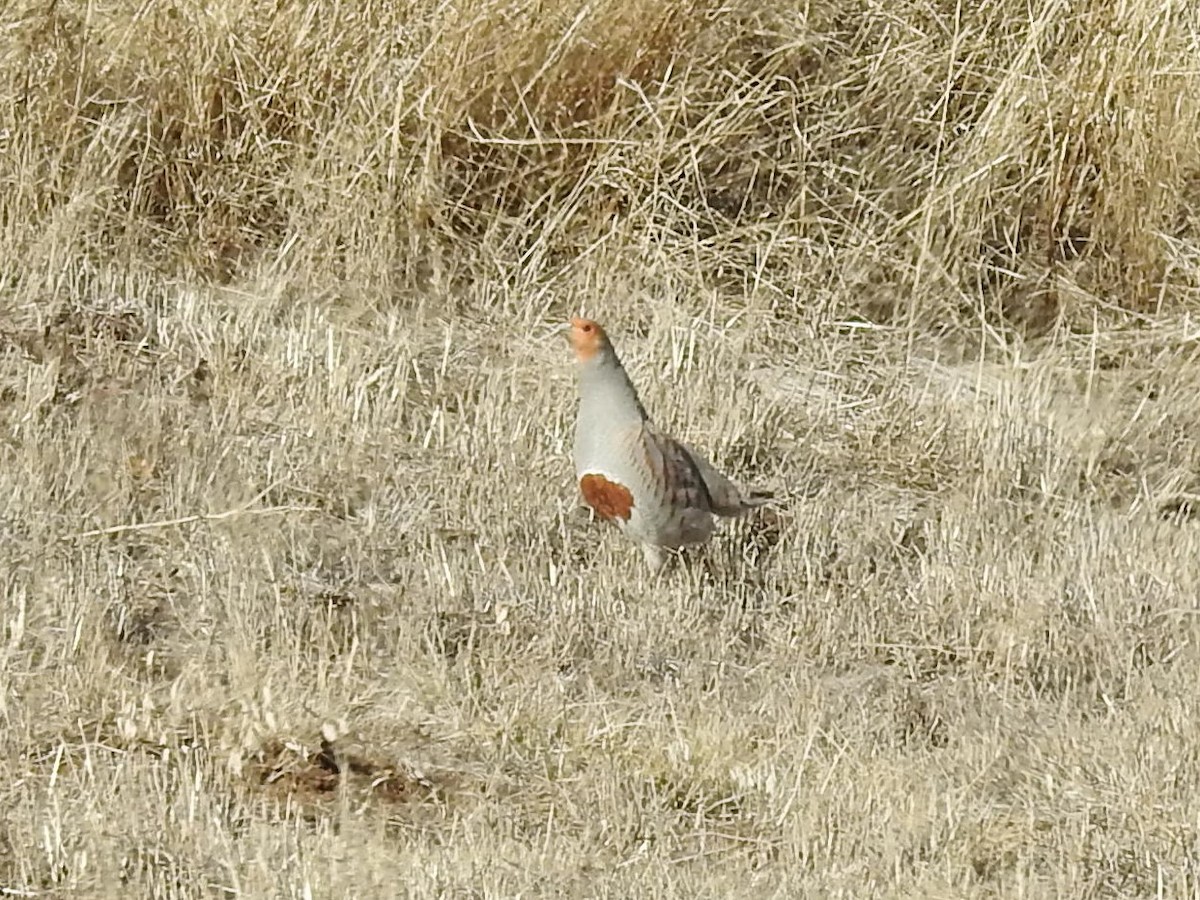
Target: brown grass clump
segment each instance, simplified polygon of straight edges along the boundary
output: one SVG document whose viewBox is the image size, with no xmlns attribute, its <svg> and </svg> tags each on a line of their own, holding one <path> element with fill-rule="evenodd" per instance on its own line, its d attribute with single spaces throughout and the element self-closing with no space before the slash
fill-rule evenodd
<svg viewBox="0 0 1200 900">
<path fill-rule="evenodd" d="M 368 3 L 16 0 L 0 10 L 0 778 L 0 894 L 15 896 L 216 896 L 1143 897 L 1199 894 L 1197 842 L 1199 472 L 1200 18 L 1192 3 L 641 2 Z M 581 510 L 567 460 L 573 410 L 569 356 L 547 327 L 582 310 L 606 323 L 654 415 L 748 484 L 775 490 L 785 502 L 731 527 L 660 580 L 646 576 L 636 551 Z"/>
</svg>

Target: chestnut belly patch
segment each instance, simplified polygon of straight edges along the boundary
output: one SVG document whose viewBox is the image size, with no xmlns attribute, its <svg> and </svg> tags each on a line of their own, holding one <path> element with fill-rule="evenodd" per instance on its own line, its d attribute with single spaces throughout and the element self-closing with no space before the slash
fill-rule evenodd
<svg viewBox="0 0 1200 900">
<path fill-rule="evenodd" d="M 585 502 L 603 519 L 616 519 L 629 520 L 634 503 L 631 492 L 621 484 L 610 481 L 602 475 L 590 472 L 581 478 L 579 484 Z"/>
</svg>

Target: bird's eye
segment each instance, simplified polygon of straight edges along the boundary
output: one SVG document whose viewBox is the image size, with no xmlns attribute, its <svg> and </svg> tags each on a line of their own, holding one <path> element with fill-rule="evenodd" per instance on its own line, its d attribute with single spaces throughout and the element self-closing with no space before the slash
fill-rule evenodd
<svg viewBox="0 0 1200 900">
<path fill-rule="evenodd" d="M 591 333 L 593 329 L 592 323 L 585 323 L 582 327 L 582 331 L 586 333 Z"/>
</svg>

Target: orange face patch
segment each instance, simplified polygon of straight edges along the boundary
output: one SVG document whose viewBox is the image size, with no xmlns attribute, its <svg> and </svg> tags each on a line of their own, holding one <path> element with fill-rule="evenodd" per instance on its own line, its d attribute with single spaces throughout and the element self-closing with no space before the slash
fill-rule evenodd
<svg viewBox="0 0 1200 900">
<path fill-rule="evenodd" d="M 607 339 L 603 329 L 596 322 L 578 317 L 573 317 L 570 323 L 569 338 L 578 359 L 583 362 L 590 360 L 600 351 Z"/>
<path fill-rule="evenodd" d="M 607 520 L 614 519 L 628 520 L 634 505 L 632 495 L 626 487 L 607 479 L 601 475 L 592 473 L 583 476 L 580 480 L 580 488 L 585 501 L 600 517 Z"/>
</svg>

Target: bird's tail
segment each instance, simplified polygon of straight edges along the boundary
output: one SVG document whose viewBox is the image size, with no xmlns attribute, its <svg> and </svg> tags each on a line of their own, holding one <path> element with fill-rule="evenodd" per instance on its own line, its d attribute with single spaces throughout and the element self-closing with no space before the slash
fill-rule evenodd
<svg viewBox="0 0 1200 900">
<path fill-rule="evenodd" d="M 742 497 L 744 506 L 748 509 L 756 508 L 767 504 L 775 500 L 776 496 L 774 492 L 762 490 L 753 489 L 743 493 Z"/>
<path fill-rule="evenodd" d="M 754 490 L 744 491 L 719 471 L 705 458 L 690 448 L 687 449 L 704 483 L 710 498 L 712 512 L 718 516 L 729 517 L 741 516 L 771 501 L 774 495 L 770 492 Z"/>
</svg>

